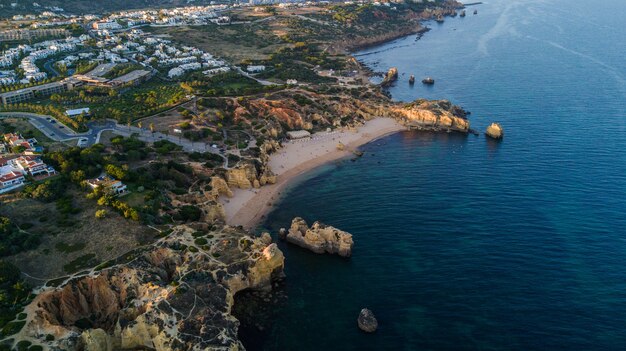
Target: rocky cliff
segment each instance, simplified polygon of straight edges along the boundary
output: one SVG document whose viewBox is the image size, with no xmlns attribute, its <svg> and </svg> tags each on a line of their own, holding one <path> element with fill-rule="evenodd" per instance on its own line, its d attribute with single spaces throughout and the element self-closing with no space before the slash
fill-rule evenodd
<svg viewBox="0 0 626 351">
<path fill-rule="evenodd" d="M 240 350 L 244 348 L 237 338 L 238 321 L 231 315 L 234 294 L 245 289 L 271 289 L 271 281 L 282 276 L 284 257 L 276 245 L 268 242 L 267 238 L 253 238 L 238 229 L 227 227 L 209 232 L 200 232 L 186 226 L 180 226 L 169 236 L 160 240 L 153 246 L 136 251 L 122 258 L 120 264 L 69 281 L 58 287 L 45 290 L 27 307 L 27 324 L 16 340 L 27 340 L 54 350 L 96 350 L 100 351 L 126 349 L 179 350 Z"/>
<path fill-rule="evenodd" d="M 225 174 L 227 184 L 230 188 L 234 187 L 242 189 L 258 188 L 266 184 L 274 184 L 276 181 L 276 177 L 270 169 L 266 162 L 256 163 L 252 161 L 247 161 L 242 163 L 235 168 L 228 169 Z"/>
<path fill-rule="evenodd" d="M 320 254 L 324 253 L 337 254 L 344 257 L 350 257 L 352 252 L 353 240 L 351 234 L 333 227 L 325 225 L 319 222 L 315 222 L 310 228 L 302 218 L 297 217 L 293 219 L 289 232 L 282 232 L 281 236 L 288 242 L 310 250 L 311 251 Z"/>
</svg>

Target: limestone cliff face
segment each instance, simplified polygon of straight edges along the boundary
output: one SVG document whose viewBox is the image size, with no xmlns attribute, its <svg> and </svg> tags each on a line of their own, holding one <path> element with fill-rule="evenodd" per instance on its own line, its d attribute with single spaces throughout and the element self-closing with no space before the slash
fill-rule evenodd
<svg viewBox="0 0 626 351">
<path fill-rule="evenodd" d="M 263 185 L 268 184 L 274 184 L 276 181 L 276 177 L 269 168 L 265 162 L 261 164 L 256 164 L 252 162 L 246 162 L 234 168 L 227 170 L 225 175 L 228 186 L 243 189 L 258 188 Z"/>
<path fill-rule="evenodd" d="M 62 286 L 42 292 L 27 308 L 28 314 L 27 323 L 20 337 L 47 346 L 52 350 L 90 350 L 99 351 L 124 349 L 181 350 L 239 350 L 244 349 L 237 338 L 238 321 L 230 314 L 235 294 L 243 289 L 271 289 L 271 281 L 281 276 L 285 258 L 275 244 L 268 244 L 266 239 L 253 238 L 234 228 L 227 227 L 199 237 L 190 227 L 182 226 L 153 246 L 123 259 L 129 263 L 114 266 L 94 274 L 73 279 Z M 47 333 L 56 336 L 52 342 L 44 340 Z"/>
<path fill-rule="evenodd" d="M 233 195 L 232 191 L 229 187 L 225 180 L 223 178 L 216 176 L 212 176 L 211 179 L 210 183 L 211 189 L 211 193 L 214 197 L 218 197 L 222 195 L 224 195 L 228 197 L 233 197 Z"/>
<path fill-rule="evenodd" d="M 421 129 L 449 131 L 469 132 L 470 124 L 467 119 L 457 116 L 463 110 L 453 105 L 449 102 L 444 100 L 435 101 L 417 100 L 409 104 L 392 106 L 390 110 L 398 117 L 405 120 L 409 126 L 415 127 Z"/>
<path fill-rule="evenodd" d="M 309 228 L 306 222 L 300 216 L 293 219 L 291 226 L 284 239 L 289 242 L 310 250 L 316 253 L 320 254 L 324 253 L 337 254 L 344 257 L 350 257 L 352 252 L 353 242 L 352 235 L 339 229 L 316 222 Z"/>
</svg>

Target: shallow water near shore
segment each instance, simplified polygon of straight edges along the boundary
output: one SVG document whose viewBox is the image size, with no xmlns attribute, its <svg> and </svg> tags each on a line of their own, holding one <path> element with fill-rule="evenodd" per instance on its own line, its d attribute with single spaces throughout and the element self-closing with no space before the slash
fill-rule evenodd
<svg viewBox="0 0 626 351">
<path fill-rule="evenodd" d="M 472 127 L 482 131 L 495 120 L 505 127 L 505 140 L 496 142 L 472 135 L 401 132 L 363 146 L 364 157 L 339 161 L 313 172 L 291 187 L 264 225 L 275 233 L 295 216 L 322 221 L 354 234 L 355 248 L 351 259 L 317 255 L 280 243 L 286 258 L 286 279 L 281 288 L 288 298 L 279 297 L 263 310 L 262 331 L 251 320 L 243 320 L 240 336 L 248 350 L 358 350 L 369 349 L 432 350 L 626 350 L 626 268 L 626 67 L 623 62 L 626 49 L 625 2 L 620 0 L 590 1 L 540 0 L 495 0 L 469 9 L 467 17 L 448 19 L 416 41 L 412 36 L 357 53 L 357 58 L 379 72 L 396 65 L 401 79 L 389 90 L 396 100 L 409 101 L 418 97 L 449 99 L 471 111 Z M 356 317 L 363 306 L 372 309 L 379 321 L 379 330 L 370 336 L 357 330 Z M 426 75 L 436 78 L 435 86 L 424 86 L 418 83 Z M 410 73 L 419 80 L 412 88 L 408 83 Z"/>
</svg>

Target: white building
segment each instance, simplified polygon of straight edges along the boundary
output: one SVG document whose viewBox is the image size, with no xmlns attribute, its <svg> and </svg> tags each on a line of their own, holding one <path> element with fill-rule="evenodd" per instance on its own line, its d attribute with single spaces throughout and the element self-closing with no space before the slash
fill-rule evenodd
<svg viewBox="0 0 626 351">
<path fill-rule="evenodd" d="M 123 28 L 120 24 L 115 21 L 104 21 L 102 22 L 94 22 L 93 25 L 93 29 L 98 30 L 115 30 Z"/>
<path fill-rule="evenodd" d="M 81 115 L 89 115 L 90 111 L 90 108 L 86 107 L 88 108 L 83 108 L 67 110 L 65 113 L 68 117 L 74 118 Z"/>
<path fill-rule="evenodd" d="M 263 65 L 251 65 L 246 68 L 247 72 L 252 73 L 256 73 L 264 71 L 266 67 Z"/>
</svg>

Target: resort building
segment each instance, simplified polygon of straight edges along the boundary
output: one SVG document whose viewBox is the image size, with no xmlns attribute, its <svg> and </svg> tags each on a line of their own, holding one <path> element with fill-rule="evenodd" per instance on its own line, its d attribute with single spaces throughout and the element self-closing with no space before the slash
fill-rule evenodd
<svg viewBox="0 0 626 351">
<path fill-rule="evenodd" d="M 83 115 L 85 116 L 90 114 L 90 108 L 86 107 L 88 108 L 83 108 L 67 110 L 65 113 L 68 117 L 73 118 Z"/>
<path fill-rule="evenodd" d="M 37 156 L 22 156 L 18 157 L 4 159 L 0 159 L 0 194 L 16 189 L 25 184 L 26 180 L 26 175 L 30 175 L 34 177 L 45 177 L 54 175 L 56 172 L 53 167 L 47 165 Z"/>
<path fill-rule="evenodd" d="M 0 194 L 17 188 L 23 185 L 25 181 L 25 177 L 22 173 L 14 171 L 3 172 L 4 167 L 0 167 Z"/>
<path fill-rule="evenodd" d="M 25 155 L 9 161 L 9 166 L 12 166 L 15 170 L 19 171 L 23 174 L 29 174 L 34 177 L 43 175 L 50 176 L 56 174 L 55 169 L 42 161 L 40 157 L 32 155 Z"/>
<path fill-rule="evenodd" d="M 98 30 L 112 30 L 121 29 L 122 27 L 120 24 L 115 21 L 108 21 L 104 22 L 97 22 L 93 23 L 93 29 Z"/>
<path fill-rule="evenodd" d="M 286 133 L 288 138 L 291 139 L 300 139 L 307 138 L 311 137 L 311 133 L 305 130 L 299 130 L 295 131 L 289 131 Z"/>
<path fill-rule="evenodd" d="M 83 84 L 79 81 L 71 78 L 68 78 L 61 81 L 49 83 L 31 87 L 8 92 L 0 94 L 0 100 L 4 105 L 9 104 L 15 104 L 27 101 L 36 97 L 42 97 L 70 90 L 77 86 Z"/>
<path fill-rule="evenodd" d="M 117 195 L 119 194 L 123 194 L 127 192 L 127 186 L 120 181 L 113 178 L 108 175 L 101 175 L 99 178 L 91 179 L 86 181 L 89 186 L 93 189 L 99 188 L 100 187 L 105 190 L 109 191 L 113 194 Z"/>
<path fill-rule="evenodd" d="M 247 72 L 252 73 L 256 73 L 264 71 L 266 67 L 263 65 L 251 65 L 246 68 Z"/>
<path fill-rule="evenodd" d="M 13 147 L 22 146 L 26 150 L 35 150 L 36 148 L 37 141 L 35 138 L 25 139 L 21 134 L 13 133 L 8 133 L 3 136 L 3 139 L 8 146 L 12 148 Z"/>
<path fill-rule="evenodd" d="M 116 78 L 115 78 L 110 81 L 110 85 L 113 87 L 121 86 L 132 85 L 138 84 L 147 80 L 151 78 L 152 75 L 150 71 L 144 70 L 136 70 Z"/>
</svg>

